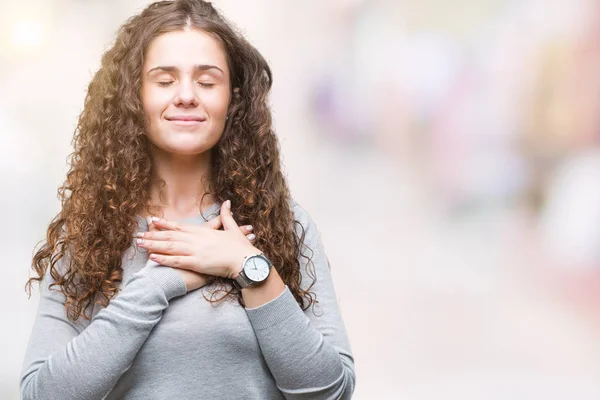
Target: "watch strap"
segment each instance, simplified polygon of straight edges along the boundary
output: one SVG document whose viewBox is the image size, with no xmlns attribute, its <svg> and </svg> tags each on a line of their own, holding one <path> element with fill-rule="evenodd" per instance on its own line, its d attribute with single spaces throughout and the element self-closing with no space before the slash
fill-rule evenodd
<svg viewBox="0 0 600 400">
<path fill-rule="evenodd" d="M 249 286 L 254 282 L 250 280 L 247 277 L 244 270 L 242 269 L 239 273 L 237 277 L 232 280 L 232 281 L 234 285 L 238 290 L 243 289 Z"/>
</svg>

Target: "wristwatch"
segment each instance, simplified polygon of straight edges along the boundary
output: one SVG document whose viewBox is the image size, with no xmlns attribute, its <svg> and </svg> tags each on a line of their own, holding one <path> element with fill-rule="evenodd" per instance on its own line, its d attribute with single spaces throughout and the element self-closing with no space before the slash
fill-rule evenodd
<svg viewBox="0 0 600 400">
<path fill-rule="evenodd" d="M 246 256 L 242 264 L 242 269 L 239 273 L 238 276 L 233 279 L 233 283 L 237 289 L 241 289 L 258 284 L 265 281 L 269 275 L 272 265 L 269 259 L 262 253 L 259 254 Z"/>
</svg>

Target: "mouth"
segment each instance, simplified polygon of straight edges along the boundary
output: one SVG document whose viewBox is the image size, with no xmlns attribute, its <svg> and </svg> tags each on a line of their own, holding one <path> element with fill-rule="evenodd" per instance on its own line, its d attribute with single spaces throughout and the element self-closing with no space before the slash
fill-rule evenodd
<svg viewBox="0 0 600 400">
<path fill-rule="evenodd" d="M 176 116 L 171 116 L 164 118 L 168 121 L 181 126 L 194 126 L 200 124 L 206 120 L 206 118 L 197 116 L 185 115 L 174 115 Z"/>
</svg>

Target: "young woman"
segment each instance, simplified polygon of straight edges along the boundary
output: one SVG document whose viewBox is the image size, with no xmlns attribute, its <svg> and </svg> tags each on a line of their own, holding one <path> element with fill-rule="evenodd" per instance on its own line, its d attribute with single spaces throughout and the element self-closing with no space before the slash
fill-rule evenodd
<svg viewBox="0 0 600 400">
<path fill-rule="evenodd" d="M 210 3 L 198 0 L 178 0 L 153 3 L 123 26 L 113 47 L 103 55 L 101 67 L 91 82 L 75 134 L 71 168 L 61 189 L 62 209 L 49 226 L 46 241 L 34 256 L 33 267 L 37 275 L 27 283 L 41 282 L 42 296 L 22 371 L 21 388 L 23 399 L 235 399 L 348 399 L 354 390 L 354 363 L 333 288 L 328 262 L 316 227 L 308 213 L 292 200 L 281 169 L 277 138 L 273 131 L 267 97 L 272 83 L 271 72 L 263 57 L 226 22 Z"/>
</svg>

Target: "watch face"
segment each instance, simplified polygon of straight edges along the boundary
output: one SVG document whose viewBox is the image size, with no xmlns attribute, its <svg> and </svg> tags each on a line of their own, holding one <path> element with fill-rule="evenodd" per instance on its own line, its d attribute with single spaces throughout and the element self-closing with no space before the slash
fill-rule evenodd
<svg viewBox="0 0 600 400">
<path fill-rule="evenodd" d="M 246 263 L 244 269 L 246 276 L 250 279 L 255 282 L 260 282 L 264 280 L 268 277 L 269 273 L 269 264 L 266 260 L 261 257 L 254 256 L 249 258 Z"/>
</svg>

